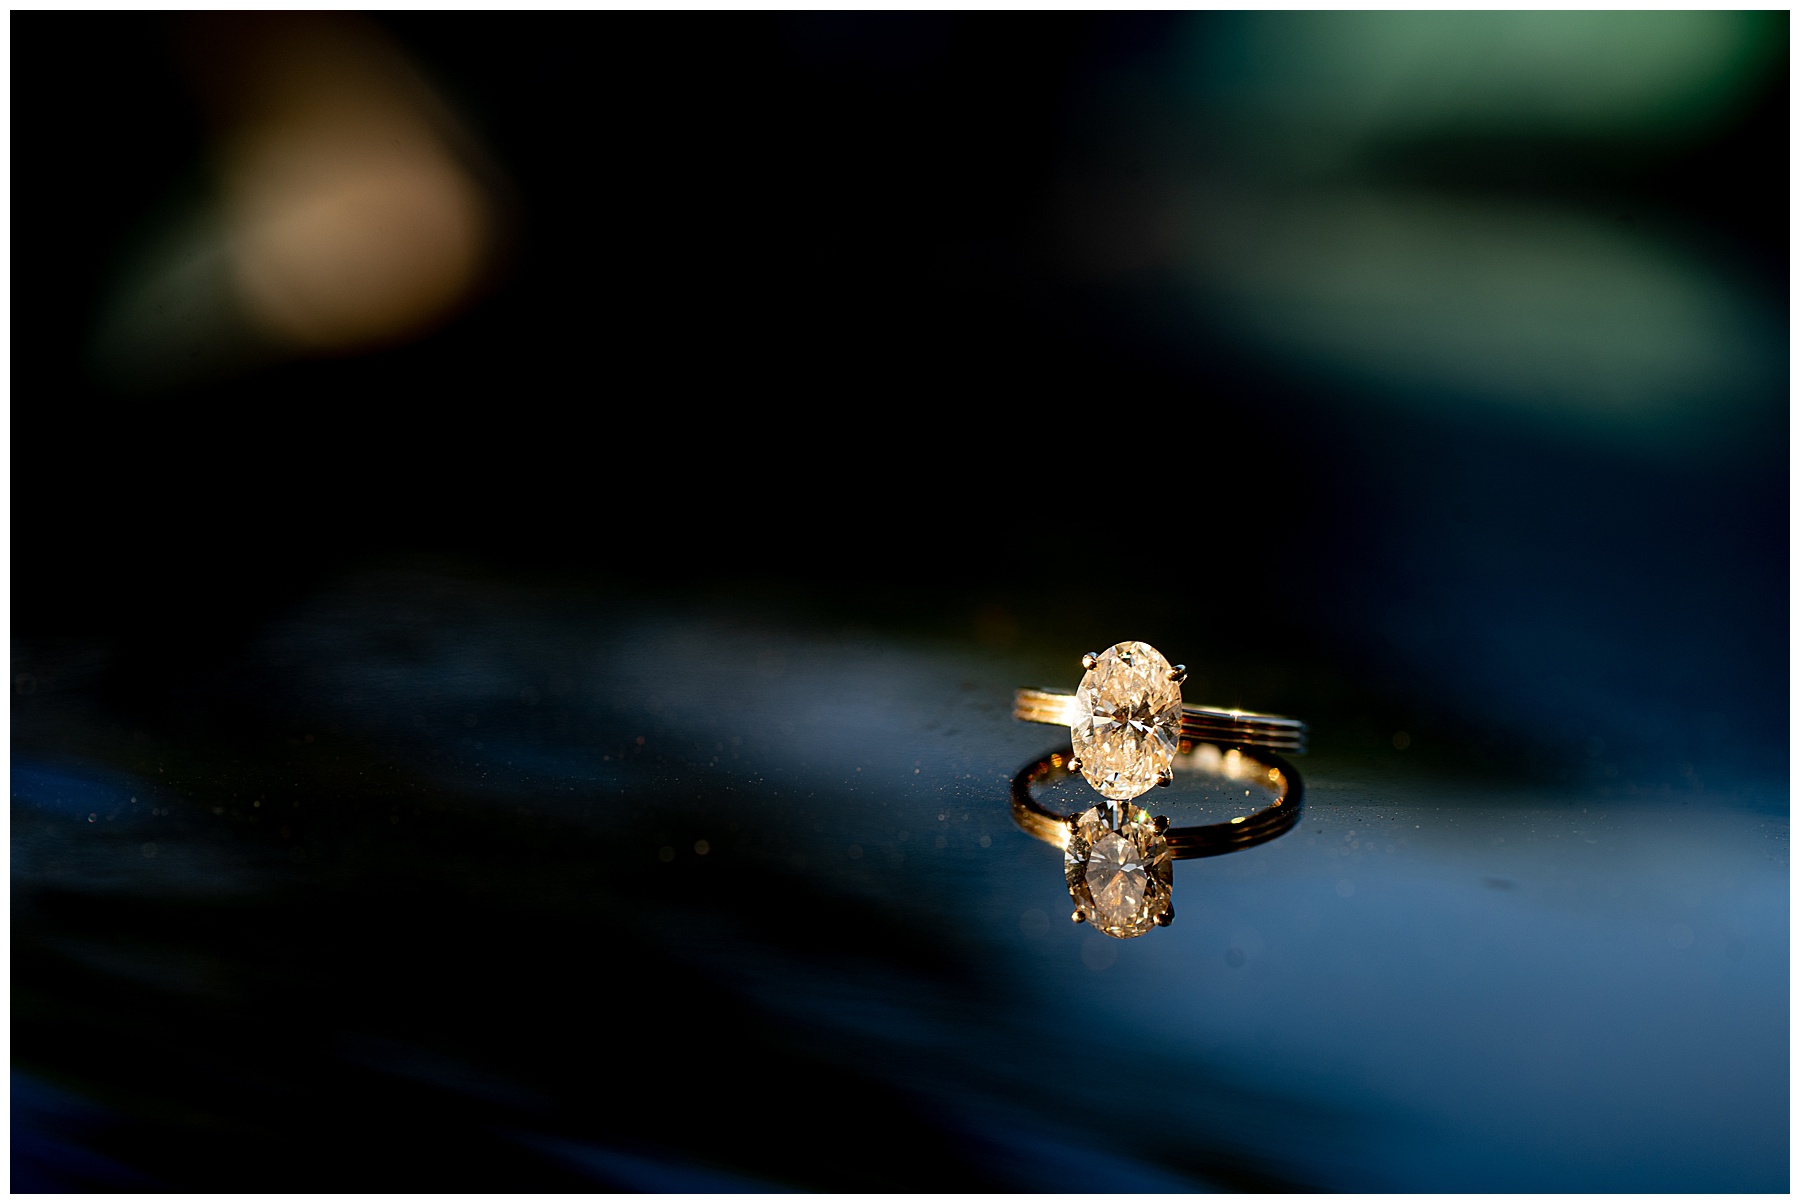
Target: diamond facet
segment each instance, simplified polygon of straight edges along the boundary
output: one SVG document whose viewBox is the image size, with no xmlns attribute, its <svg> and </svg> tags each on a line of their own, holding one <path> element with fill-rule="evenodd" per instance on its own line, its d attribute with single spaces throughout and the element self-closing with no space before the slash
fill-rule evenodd
<svg viewBox="0 0 1800 1204">
<path fill-rule="evenodd" d="M 1083 776 L 1104 797 L 1115 800 L 1131 799 L 1149 790 L 1170 767 L 1179 742 L 1182 706 L 1180 686 L 1173 678 L 1172 666 L 1157 650 L 1142 642 L 1119 643 L 1100 655 L 1082 679 L 1075 696 L 1077 719 L 1071 729 L 1074 755 L 1079 759 Z"/>
<path fill-rule="evenodd" d="M 1140 936 L 1156 926 L 1158 916 L 1170 910 L 1173 860 L 1165 837 L 1157 832 L 1148 814 L 1140 808 L 1127 808 L 1118 831 L 1111 829 L 1102 808 L 1097 806 L 1075 818 L 1065 852 L 1065 874 L 1073 902 L 1095 928 L 1119 939 Z"/>
</svg>

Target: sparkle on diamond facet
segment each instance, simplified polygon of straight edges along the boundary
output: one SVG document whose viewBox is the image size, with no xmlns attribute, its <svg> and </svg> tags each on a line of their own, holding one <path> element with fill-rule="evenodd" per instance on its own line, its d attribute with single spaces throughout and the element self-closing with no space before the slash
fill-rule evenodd
<svg viewBox="0 0 1800 1204">
<path fill-rule="evenodd" d="M 1135 641 L 1118 644 L 1099 655 L 1093 668 L 1085 674 L 1075 695 L 1077 718 L 1071 729 L 1074 754 L 1080 759 L 1082 776 L 1104 797 L 1115 800 L 1131 799 L 1149 790 L 1170 767 L 1179 742 L 1182 704 L 1179 684 L 1171 679 L 1171 665 L 1156 649 Z"/>
<path fill-rule="evenodd" d="M 1076 817 L 1065 852 L 1065 873 L 1072 899 L 1096 929 L 1119 939 L 1139 936 L 1156 926 L 1157 917 L 1171 908 L 1172 861 L 1168 843 L 1142 808 L 1128 808 L 1117 832 L 1110 828 L 1102 808 L 1097 806 Z"/>
</svg>

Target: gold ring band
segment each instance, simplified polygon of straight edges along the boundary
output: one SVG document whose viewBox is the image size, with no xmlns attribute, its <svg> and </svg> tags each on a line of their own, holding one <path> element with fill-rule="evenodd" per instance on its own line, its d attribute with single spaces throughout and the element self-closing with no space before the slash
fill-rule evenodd
<svg viewBox="0 0 1800 1204">
<path fill-rule="evenodd" d="M 1306 725 L 1300 720 L 1264 713 L 1187 705 L 1181 708 L 1180 739 L 1186 743 L 1210 743 L 1226 746 L 1250 747 L 1272 751 L 1302 754 L 1306 752 Z M 1019 720 L 1071 727 L 1079 718 L 1076 696 L 1071 692 L 1040 688 L 1021 688 L 1015 691 L 1013 715 Z"/>
</svg>

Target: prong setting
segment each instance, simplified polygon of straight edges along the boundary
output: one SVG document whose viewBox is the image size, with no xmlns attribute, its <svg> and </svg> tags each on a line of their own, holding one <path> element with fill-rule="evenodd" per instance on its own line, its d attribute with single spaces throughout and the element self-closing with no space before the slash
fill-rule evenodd
<svg viewBox="0 0 1800 1204">
<path fill-rule="evenodd" d="M 1067 769 L 1071 774 L 1080 772 L 1082 768 L 1082 763 L 1079 757 L 1072 757 L 1067 760 L 1066 765 Z"/>
<path fill-rule="evenodd" d="M 1159 913 L 1155 918 L 1155 923 L 1159 926 L 1166 927 L 1173 923 L 1174 913 L 1172 906 Z"/>
<path fill-rule="evenodd" d="M 1092 671 L 1098 662 L 1098 654 L 1091 652 L 1084 654 L 1081 658 L 1081 664 L 1084 670 Z"/>
<path fill-rule="evenodd" d="M 1160 815 L 1153 818 L 1153 827 L 1159 834 L 1167 832 L 1170 825 L 1169 817 Z"/>
<path fill-rule="evenodd" d="M 1167 787 L 1171 785 L 1173 780 L 1173 771 L 1172 767 L 1165 767 L 1158 772 L 1156 783 L 1157 787 Z"/>
<path fill-rule="evenodd" d="M 1187 675 L 1187 667 L 1183 664 L 1175 664 L 1170 669 L 1168 675 L 1169 679 L 1178 684 L 1185 682 Z"/>
<path fill-rule="evenodd" d="M 1071 918 L 1072 922 L 1078 924 L 1086 922 L 1088 917 L 1085 909 L 1077 907 L 1072 913 Z"/>
</svg>

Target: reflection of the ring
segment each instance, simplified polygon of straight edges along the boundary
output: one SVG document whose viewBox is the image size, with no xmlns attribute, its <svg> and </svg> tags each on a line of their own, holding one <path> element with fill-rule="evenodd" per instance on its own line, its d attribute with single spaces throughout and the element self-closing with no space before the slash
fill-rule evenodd
<svg viewBox="0 0 1800 1204">
<path fill-rule="evenodd" d="M 1302 783 L 1298 772 L 1280 758 L 1263 750 L 1245 751 L 1202 744 L 1182 751 L 1192 768 L 1217 779 L 1251 783 L 1273 795 L 1260 809 L 1218 823 L 1179 827 L 1128 804 L 1115 816 L 1098 806 L 1076 815 L 1059 815 L 1034 798 L 1033 788 L 1068 775 L 1072 749 L 1056 750 L 1022 768 L 1012 780 L 1011 810 L 1014 820 L 1025 832 L 1064 851 L 1066 881 L 1076 906 L 1072 918 L 1077 922 L 1092 921 L 1097 929 L 1115 937 L 1133 937 L 1173 921 L 1171 861 L 1177 859 L 1213 856 L 1244 850 L 1277 837 L 1295 825 L 1301 810 Z"/>
<path fill-rule="evenodd" d="M 1219 823 L 1166 829 L 1165 835 L 1174 859 L 1198 858 L 1240 851 L 1283 834 L 1297 822 L 1301 808 L 1302 784 L 1299 773 L 1282 759 L 1264 751 L 1220 750 L 1217 746 L 1201 744 L 1192 751 L 1192 768 L 1227 780 L 1254 781 L 1274 793 L 1272 801 L 1258 811 Z M 1061 849 L 1065 848 L 1075 817 L 1058 815 L 1038 802 L 1031 793 L 1033 787 L 1067 775 L 1071 750 L 1063 748 L 1025 766 L 1015 775 L 1012 785 L 1012 812 L 1015 822 L 1027 833 Z"/>
</svg>

